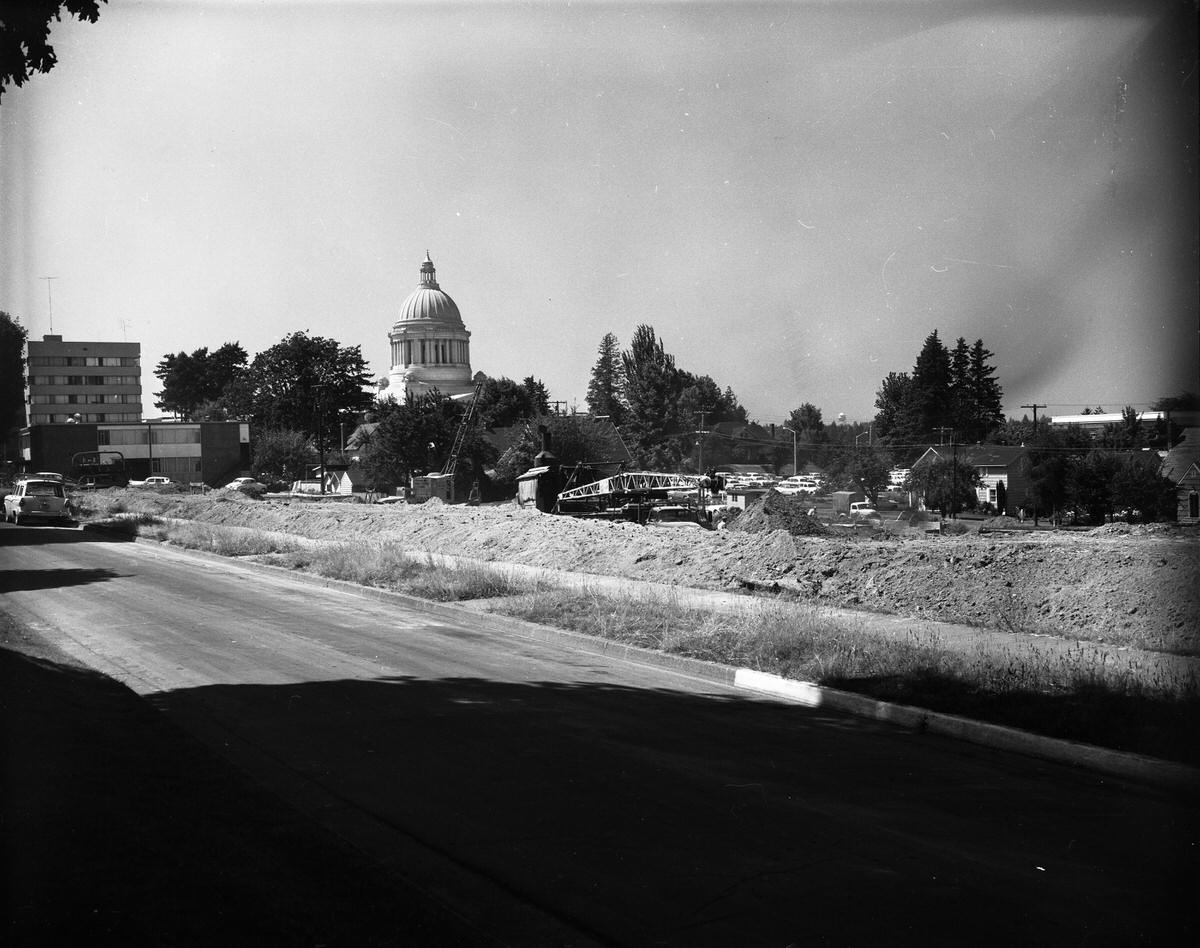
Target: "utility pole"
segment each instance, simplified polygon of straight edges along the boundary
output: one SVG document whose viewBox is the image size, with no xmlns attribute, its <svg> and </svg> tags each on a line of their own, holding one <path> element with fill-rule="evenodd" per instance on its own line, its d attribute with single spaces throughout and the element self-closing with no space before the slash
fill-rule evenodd
<svg viewBox="0 0 1200 948">
<path fill-rule="evenodd" d="M 702 475 L 704 470 L 703 463 L 703 440 L 707 432 L 704 428 L 704 416 L 712 411 L 710 410 L 700 410 L 693 413 L 699 416 L 700 429 L 695 433 L 699 435 L 698 446 L 698 472 Z"/>
<path fill-rule="evenodd" d="M 1019 407 L 1026 408 L 1031 408 L 1033 412 L 1033 437 L 1036 437 L 1038 432 L 1037 423 L 1037 413 L 1039 408 L 1047 407 L 1046 404 L 1031 403 L 1033 404 L 1023 404 Z M 1034 502 L 1034 525 L 1036 530 L 1039 524 L 1039 504 L 1038 499 L 1035 495 Z"/>
<path fill-rule="evenodd" d="M 1034 403 L 1032 404 L 1024 404 L 1019 407 L 1026 408 L 1031 408 L 1033 412 L 1034 435 L 1037 435 L 1037 413 L 1039 408 L 1047 407 L 1047 404 L 1040 404 Z"/>
<path fill-rule="evenodd" d="M 58 278 L 54 276 L 46 276 L 39 278 L 47 281 L 49 313 L 49 328 L 50 334 L 53 334 L 52 296 L 51 287 L 51 281 Z"/>
<path fill-rule="evenodd" d="M 956 519 L 957 499 L 957 445 L 954 438 L 954 433 L 952 429 L 951 434 L 952 458 L 952 489 L 950 506 L 951 510 L 951 519 Z"/>
<path fill-rule="evenodd" d="M 939 427 L 932 429 L 939 432 L 939 446 L 944 445 L 944 436 L 947 431 L 951 432 L 951 440 L 953 441 L 953 429 L 949 427 Z"/>
<path fill-rule="evenodd" d="M 797 434 L 795 430 L 785 425 L 784 424 L 784 429 L 792 433 L 793 437 L 793 476 L 798 476 Z"/>
</svg>

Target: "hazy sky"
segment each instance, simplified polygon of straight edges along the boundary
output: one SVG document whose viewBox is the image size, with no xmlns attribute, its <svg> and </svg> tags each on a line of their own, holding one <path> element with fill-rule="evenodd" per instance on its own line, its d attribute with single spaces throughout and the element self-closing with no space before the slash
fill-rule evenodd
<svg viewBox="0 0 1200 948">
<path fill-rule="evenodd" d="M 0 309 L 21 318 L 34 339 L 49 331 L 48 275 L 55 332 L 67 338 L 141 341 L 145 411 L 153 417 L 154 365 L 167 353 L 238 340 L 252 356 L 297 329 L 360 346 L 376 377 L 389 370 L 388 332 L 428 250 L 472 334 L 472 369 L 518 379 L 531 374 L 581 410 L 600 339 L 611 330 L 625 346 L 638 323 L 652 323 L 681 366 L 732 387 L 755 419 L 777 422 L 804 400 L 852 420 L 873 417 L 875 392 L 888 371 L 908 371 L 930 330 L 991 348 L 1009 415 L 1034 401 L 1062 414 L 1099 404 L 1111 410 L 1197 387 L 1196 13 L 1190 2 L 873 2 L 569 4 L 336 2 L 111 2 L 94 25 L 64 21 L 51 33 L 60 65 L 2 98 Z"/>
</svg>

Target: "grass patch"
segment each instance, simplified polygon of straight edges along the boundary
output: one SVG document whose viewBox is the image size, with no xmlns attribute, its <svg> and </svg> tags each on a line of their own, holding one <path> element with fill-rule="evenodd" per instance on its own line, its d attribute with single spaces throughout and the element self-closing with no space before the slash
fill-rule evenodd
<svg viewBox="0 0 1200 948">
<path fill-rule="evenodd" d="M 149 513 L 114 513 L 99 519 L 93 519 L 85 524 L 85 528 L 97 528 L 110 532 L 131 536 L 142 536 L 151 535 L 162 526 L 161 518 Z"/>
<path fill-rule="evenodd" d="M 195 522 L 175 523 L 158 522 L 153 528 L 142 532 L 142 536 L 163 540 L 184 548 L 201 550 L 227 556 L 256 556 L 297 552 L 302 549 L 302 544 L 293 540 L 250 529 L 226 527 Z"/>
<path fill-rule="evenodd" d="M 670 599 L 633 601 L 605 595 L 553 592 L 494 607 L 497 612 L 659 651 L 777 674 L 901 703 L 1066 739 L 1200 765 L 1200 686 L 1193 674 L 1181 679 L 1135 668 L 1117 668 L 1100 663 L 1082 647 L 1054 657 L 1035 653 L 995 656 L 983 653 L 968 656 L 943 647 L 935 632 L 899 637 L 871 632 L 855 621 L 828 617 L 809 607 L 780 604 L 750 614 L 728 614 L 683 607 Z"/>
<path fill-rule="evenodd" d="M 448 602 L 518 595 L 531 591 L 530 585 L 517 582 L 491 569 L 461 564 L 455 568 L 436 565 L 427 559 L 413 557 L 397 546 L 379 543 L 322 544 L 311 551 L 302 568 L 322 576 L 382 588 L 436 601 Z"/>
</svg>

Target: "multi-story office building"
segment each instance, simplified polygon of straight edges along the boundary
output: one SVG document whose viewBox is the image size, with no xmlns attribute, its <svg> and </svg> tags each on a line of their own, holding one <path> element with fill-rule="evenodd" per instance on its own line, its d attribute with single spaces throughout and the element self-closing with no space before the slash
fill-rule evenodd
<svg viewBox="0 0 1200 948">
<path fill-rule="evenodd" d="M 59 335 L 44 335 L 41 341 L 29 340 L 26 382 L 27 421 L 30 426 L 57 423 L 135 423 L 142 421 L 140 342 L 87 342 L 65 341 Z"/>
</svg>

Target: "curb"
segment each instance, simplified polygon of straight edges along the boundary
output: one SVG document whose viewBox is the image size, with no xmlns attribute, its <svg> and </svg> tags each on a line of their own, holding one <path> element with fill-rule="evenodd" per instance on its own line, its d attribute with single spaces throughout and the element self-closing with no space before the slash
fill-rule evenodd
<svg viewBox="0 0 1200 948">
<path fill-rule="evenodd" d="M 135 543 L 162 546 L 190 555 L 323 588 L 335 589 L 361 598 L 395 603 L 456 622 L 468 617 L 485 620 L 495 629 L 539 642 L 570 642 L 578 651 L 614 658 L 637 665 L 659 668 L 693 679 L 711 682 L 813 708 L 827 708 L 922 733 L 931 733 L 978 745 L 1065 764 L 1174 792 L 1200 793 L 1200 768 L 1155 758 L 1042 735 L 921 708 L 882 701 L 858 694 L 768 673 L 669 654 L 497 614 L 480 612 L 460 604 L 435 602 L 397 592 L 299 572 L 290 569 L 171 545 L 160 540 L 132 537 Z"/>
</svg>

